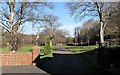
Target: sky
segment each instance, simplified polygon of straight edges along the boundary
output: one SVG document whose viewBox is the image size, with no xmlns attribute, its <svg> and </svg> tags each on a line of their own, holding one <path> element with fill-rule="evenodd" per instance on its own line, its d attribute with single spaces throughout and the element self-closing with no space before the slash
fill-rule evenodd
<svg viewBox="0 0 120 75">
<path fill-rule="evenodd" d="M 75 23 L 74 19 L 72 16 L 71 18 L 67 8 L 65 7 L 65 3 L 61 2 L 56 2 L 55 4 L 54 2 L 55 8 L 55 10 L 53 10 L 53 14 L 54 14 L 59 17 L 59 22 L 63 24 L 61 27 L 63 29 L 65 29 L 69 31 L 71 36 L 73 35 L 73 31 L 76 26 L 80 26 L 81 25 L 80 21 L 79 23 Z"/>
<path fill-rule="evenodd" d="M 83 22 L 83 21 L 75 22 L 74 17 L 71 17 L 68 11 L 68 9 L 65 7 L 65 2 L 53 2 L 53 3 L 55 7 L 54 8 L 53 10 L 45 10 L 47 13 L 52 14 L 59 17 L 59 20 L 58 20 L 60 23 L 62 23 L 62 26 L 60 27 L 60 29 L 64 29 L 66 30 L 69 31 L 70 34 L 70 36 L 73 36 L 73 31 L 74 31 L 74 29 L 76 26 L 81 26 Z M 33 33 L 33 30 L 30 30 L 31 29 L 31 26 L 29 28 L 28 27 L 25 27 L 26 29 L 25 29 L 25 33 L 27 33 L 27 34 L 32 34 Z M 36 31 L 37 32 L 37 31 Z M 34 33 L 35 33 L 35 32 Z"/>
<path fill-rule="evenodd" d="M 54 6 L 55 6 L 53 10 L 44 9 L 46 13 L 47 11 L 48 14 L 52 14 L 59 17 L 59 20 L 58 21 L 63 24 L 62 25 L 60 28 L 60 29 L 64 29 L 68 31 L 69 31 L 71 37 L 72 36 L 73 38 L 73 32 L 75 27 L 78 26 L 82 26 L 83 22 L 89 18 L 86 17 L 85 19 L 78 22 L 75 22 L 74 17 L 70 17 L 69 11 L 68 10 L 65 6 L 65 3 L 67 2 L 53 2 Z M 24 28 L 23 32 L 26 34 L 36 34 L 37 32 L 37 30 L 33 30 L 32 27 L 33 26 L 29 23 L 25 23 L 27 24 L 23 24 L 25 25 Z"/>
</svg>

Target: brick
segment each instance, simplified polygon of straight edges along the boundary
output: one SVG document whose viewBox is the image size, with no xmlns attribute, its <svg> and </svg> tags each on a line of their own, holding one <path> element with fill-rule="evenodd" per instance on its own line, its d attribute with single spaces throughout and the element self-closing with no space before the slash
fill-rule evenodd
<svg viewBox="0 0 120 75">
<path fill-rule="evenodd" d="M 0 64 L 1 62 L 0 66 L 12 66 L 25 65 L 32 65 L 32 61 L 38 56 L 40 52 L 39 48 L 36 49 L 31 52 L 33 53 L 16 53 L 12 54 L 8 53 L 9 54 L 0 54 L 0 61 L 1 59 Z"/>
</svg>

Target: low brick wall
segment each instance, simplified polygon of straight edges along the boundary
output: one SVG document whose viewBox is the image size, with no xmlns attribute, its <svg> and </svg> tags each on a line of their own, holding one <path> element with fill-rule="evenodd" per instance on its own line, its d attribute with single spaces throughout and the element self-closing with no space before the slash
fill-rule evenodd
<svg viewBox="0 0 120 75">
<path fill-rule="evenodd" d="M 40 53 L 40 47 L 39 46 L 35 46 L 31 49 L 33 49 L 32 54 L 32 59 L 33 61 L 37 58 Z"/>
<path fill-rule="evenodd" d="M 12 66 L 25 65 L 31 65 L 32 63 L 32 53 L 26 53 L 28 54 L 24 53 L 17 53 L 13 54 L 0 54 L 0 58 L 3 60 L 1 60 L 2 66 Z"/>
<path fill-rule="evenodd" d="M 40 54 L 40 49 L 35 50 L 33 49 L 34 50 L 30 53 L 12 53 L 4 54 L 0 54 L 0 64 L 1 62 L 0 66 L 13 66 L 26 65 L 32 65 L 32 61 L 34 61 L 36 57 Z"/>
</svg>

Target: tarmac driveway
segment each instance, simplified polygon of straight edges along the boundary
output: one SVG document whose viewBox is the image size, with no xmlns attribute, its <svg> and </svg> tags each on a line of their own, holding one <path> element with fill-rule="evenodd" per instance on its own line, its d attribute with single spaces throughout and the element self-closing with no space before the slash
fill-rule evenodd
<svg viewBox="0 0 120 75">
<path fill-rule="evenodd" d="M 40 69 L 35 66 L 3 66 L 2 69 L 2 75 L 37 75 L 44 74 L 48 75 L 46 72 Z"/>
</svg>

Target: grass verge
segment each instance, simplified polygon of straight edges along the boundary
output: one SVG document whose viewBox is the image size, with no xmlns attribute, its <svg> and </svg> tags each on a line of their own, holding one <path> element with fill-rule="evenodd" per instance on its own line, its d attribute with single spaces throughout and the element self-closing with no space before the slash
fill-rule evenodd
<svg viewBox="0 0 120 75">
<path fill-rule="evenodd" d="M 77 53 L 90 51 L 95 49 L 99 47 L 97 45 L 93 45 L 91 46 L 63 46 L 63 48 L 67 49 L 73 52 Z"/>
</svg>

